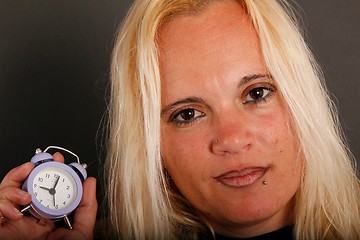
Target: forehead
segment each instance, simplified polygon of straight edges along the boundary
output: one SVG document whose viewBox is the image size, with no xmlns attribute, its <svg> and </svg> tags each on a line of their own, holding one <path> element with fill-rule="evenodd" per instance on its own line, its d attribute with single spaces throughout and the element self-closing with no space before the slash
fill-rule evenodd
<svg viewBox="0 0 360 240">
<path fill-rule="evenodd" d="M 217 48 L 220 45 L 230 47 L 229 51 L 233 51 L 236 44 L 240 41 L 243 46 L 251 48 L 257 49 L 259 44 L 257 34 L 249 17 L 241 4 L 237 1 L 227 0 L 229 1 L 214 1 L 195 13 L 193 12 L 188 12 L 175 15 L 161 26 L 158 32 L 157 42 L 161 59 L 164 62 L 171 61 L 173 57 L 180 53 L 183 59 L 190 58 L 200 52 L 205 53 Z M 188 56 L 185 55 L 186 52 L 191 54 Z M 189 53 L 187 49 L 193 49 Z"/>
<path fill-rule="evenodd" d="M 161 47 L 169 43 L 169 36 L 171 36 L 171 40 L 177 39 L 183 43 L 182 45 L 191 44 L 196 36 L 199 39 L 210 40 L 215 37 L 213 30 L 221 28 L 225 34 L 233 26 L 238 25 L 235 27 L 243 26 L 244 29 L 253 27 L 249 18 L 246 12 L 242 6 L 238 1 L 228 0 L 226 1 L 213 1 L 205 6 L 200 8 L 195 11 L 189 10 L 172 15 L 166 19 L 166 20 L 160 27 L 158 33 L 158 41 Z M 188 38 L 189 34 L 192 38 Z"/>
<path fill-rule="evenodd" d="M 249 18 L 241 5 L 235 1 L 216 1 L 209 5 L 196 14 L 186 14 L 178 15 L 162 26 L 159 32 L 159 57 L 161 80 L 161 86 L 162 104 L 171 102 L 178 98 L 182 98 L 188 95 L 201 95 L 206 93 L 206 91 L 198 92 L 199 89 L 213 89 L 215 85 L 225 89 L 233 85 L 246 75 L 261 74 L 267 74 L 266 67 L 262 56 L 257 34 Z"/>
<path fill-rule="evenodd" d="M 249 60 L 243 63 L 244 65 L 262 57 L 260 52 L 258 37 L 250 19 L 239 2 L 235 1 L 214 1 L 199 12 L 194 13 L 180 14 L 175 16 L 160 27 L 158 35 L 158 43 L 160 58 L 160 68 L 163 74 L 165 69 L 168 73 L 181 74 L 180 67 L 186 67 L 187 71 L 193 69 L 192 65 L 196 60 L 196 67 L 198 71 L 205 64 L 209 64 L 211 61 L 219 61 L 221 56 L 226 55 L 227 64 L 232 63 L 240 57 Z M 201 57 L 206 58 L 207 61 L 197 61 Z M 208 59 L 210 55 L 212 59 Z"/>
</svg>

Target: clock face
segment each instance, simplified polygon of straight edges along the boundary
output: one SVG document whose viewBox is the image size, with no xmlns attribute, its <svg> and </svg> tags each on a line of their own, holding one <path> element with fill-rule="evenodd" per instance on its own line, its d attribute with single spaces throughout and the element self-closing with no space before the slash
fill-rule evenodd
<svg viewBox="0 0 360 240">
<path fill-rule="evenodd" d="M 77 193 L 77 189 L 75 181 L 71 174 L 65 170 L 61 168 L 55 167 L 47 167 L 38 172 L 34 178 L 32 185 L 35 198 L 37 199 L 40 204 L 49 209 L 55 210 L 59 210 L 63 209 L 67 207 L 76 199 Z"/>
</svg>

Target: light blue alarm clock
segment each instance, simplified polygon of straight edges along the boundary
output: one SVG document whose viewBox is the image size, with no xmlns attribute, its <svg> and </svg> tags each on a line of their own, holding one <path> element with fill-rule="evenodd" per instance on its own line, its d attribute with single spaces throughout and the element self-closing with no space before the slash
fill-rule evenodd
<svg viewBox="0 0 360 240">
<path fill-rule="evenodd" d="M 36 153 L 30 161 L 36 165 L 23 184 L 22 189 L 31 194 L 32 198 L 30 204 L 21 211 L 28 211 L 33 215 L 40 220 L 45 219 L 52 221 L 64 220 L 69 228 L 72 229 L 70 221 L 68 217 L 76 208 L 79 204 L 81 200 L 83 192 L 82 182 L 87 178 L 86 164 L 81 164 L 78 156 L 67 149 L 55 146 L 49 146 L 43 151 L 36 149 Z M 76 157 L 77 161 L 69 164 L 66 164 L 54 161 L 53 156 L 46 151 L 53 148 L 65 151 Z"/>
</svg>

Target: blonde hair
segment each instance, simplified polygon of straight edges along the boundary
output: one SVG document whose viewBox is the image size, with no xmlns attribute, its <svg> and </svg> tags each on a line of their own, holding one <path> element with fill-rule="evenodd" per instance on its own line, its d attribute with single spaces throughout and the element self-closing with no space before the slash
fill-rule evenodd
<svg viewBox="0 0 360 240">
<path fill-rule="evenodd" d="M 109 107 L 109 121 L 108 156 L 106 164 L 106 190 L 109 207 L 109 216 L 113 233 L 126 239 L 175 239 L 188 230 L 196 235 L 202 225 L 199 216 L 170 187 L 163 170 L 160 149 L 160 75 L 158 61 L 157 33 L 160 26 L 177 14 L 201 11 L 211 1 L 203 0 L 155 0 L 149 1 L 137 0 L 130 10 L 118 34 L 113 53 L 111 75 L 111 97 Z M 321 71 L 303 38 L 292 10 L 286 0 L 239 0 L 251 19 L 258 34 L 264 58 L 270 73 L 275 80 L 287 106 L 293 127 L 297 134 L 305 161 L 304 171 L 301 186 L 297 194 L 294 212 L 294 232 L 297 239 L 360 239 L 359 186 L 355 171 L 355 160 L 346 148 L 335 109 L 327 93 Z"/>
</svg>

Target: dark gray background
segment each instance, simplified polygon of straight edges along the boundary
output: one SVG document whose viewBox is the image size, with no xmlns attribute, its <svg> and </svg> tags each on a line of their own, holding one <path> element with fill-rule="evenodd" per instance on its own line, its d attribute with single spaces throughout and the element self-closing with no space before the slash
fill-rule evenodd
<svg viewBox="0 0 360 240">
<path fill-rule="evenodd" d="M 31 159 L 36 147 L 44 148 L 49 145 L 56 145 L 66 147 L 79 155 L 81 161 L 88 163 L 90 175 L 97 176 L 104 158 L 101 138 L 102 120 L 106 107 L 106 94 L 108 81 L 109 63 L 115 30 L 130 5 L 131 0 L 33 0 L 29 1 L 9 0 L 0 0 L 0 124 L 1 128 L 0 141 L 0 180 L 12 168 Z M 302 14 L 306 30 L 307 39 L 325 72 L 329 88 L 340 110 L 342 123 L 352 150 L 360 158 L 360 129 L 359 122 L 360 116 L 358 98 L 360 94 L 359 78 L 360 74 L 360 0 L 300 0 L 296 1 L 303 10 Z"/>
</svg>

